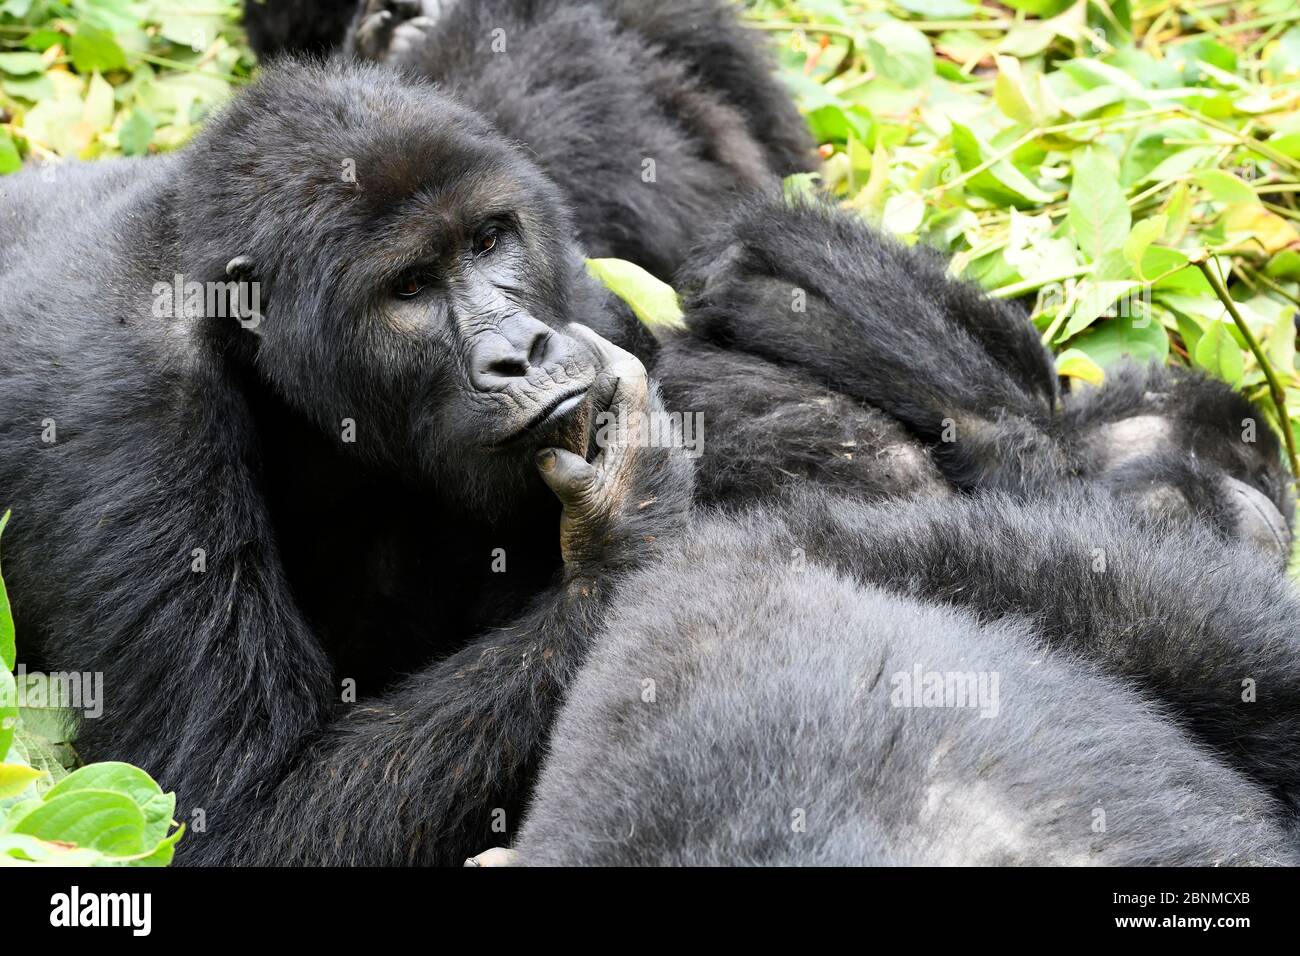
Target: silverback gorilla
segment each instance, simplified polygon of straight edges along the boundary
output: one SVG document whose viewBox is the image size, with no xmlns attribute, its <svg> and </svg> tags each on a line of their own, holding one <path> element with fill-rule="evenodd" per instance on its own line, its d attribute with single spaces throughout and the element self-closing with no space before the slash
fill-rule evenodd
<svg viewBox="0 0 1300 956">
<path fill-rule="evenodd" d="M 950 282 L 924 254 L 902 250 L 830 210 L 755 199 L 722 224 L 689 265 L 688 332 L 664 343 L 654 368 L 666 391 L 717 425 L 699 466 L 700 495 L 683 449 L 592 436 L 598 412 L 651 416 L 665 407 L 633 353 L 645 343 L 627 312 L 586 276 L 563 195 L 524 150 L 440 90 L 372 67 L 285 67 L 269 70 L 187 149 L 172 157 L 57 168 L 53 183 L 29 172 L 0 181 L 0 489 L 15 514 L 6 543 L 6 572 L 30 653 L 49 668 L 104 673 L 105 717 L 82 726 L 82 755 L 140 763 L 206 820 L 181 843 L 181 860 L 214 863 L 452 863 L 502 840 L 493 822 L 520 819 L 560 700 L 612 613 L 615 590 L 683 536 L 693 502 L 723 504 L 806 482 L 860 497 L 939 496 L 991 486 L 1028 500 L 1052 483 L 1124 488 L 1133 461 L 1112 462 L 1116 423 L 1129 460 L 1197 456 L 1195 495 L 1114 496 L 1133 520 L 1169 535 L 1168 501 L 1224 539 L 1257 539 L 1287 502 L 1272 438 L 1238 450 L 1231 393 L 1203 382 L 1158 381 L 1074 408 L 1065 433 L 1050 361 L 1025 322 Z M 1042 557 L 1027 577 L 980 576 L 992 614 L 1042 614 L 1068 628 L 1078 617 L 1059 587 L 1036 587 Z M 937 545 L 965 533 L 982 546 L 973 567 L 1011 560 L 1005 535 L 984 531 L 978 514 L 934 533 Z M 1206 397 L 1192 445 L 1173 444 L 1186 403 L 1161 402 L 1160 391 L 1196 387 Z M 259 308 L 231 313 L 203 289 L 255 289 Z M 848 523 L 837 539 L 850 565 L 879 540 Z M 1282 736 L 1250 724 L 1239 747 L 1259 746 L 1263 775 Z M 1170 700 L 1189 679 L 1166 642 Z M 1116 603 L 1112 627 L 1129 626 L 1149 605 Z M 792 326 L 790 290 L 807 291 L 808 315 Z M 904 587 L 921 572 L 898 565 Z"/>
</svg>

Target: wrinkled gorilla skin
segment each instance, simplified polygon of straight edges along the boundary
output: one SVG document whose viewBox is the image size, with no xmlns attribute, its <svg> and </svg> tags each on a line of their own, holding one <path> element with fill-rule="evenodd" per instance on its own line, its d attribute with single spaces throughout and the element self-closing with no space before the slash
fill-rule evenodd
<svg viewBox="0 0 1300 956">
<path fill-rule="evenodd" d="M 526 154 L 441 93 L 374 68 L 271 70 L 182 152 L 165 158 L 57 167 L 51 182 L 33 170 L 0 181 L 0 490 L 15 515 L 5 539 L 5 571 L 26 654 L 53 669 L 103 672 L 105 717 L 83 723 L 78 748 L 86 760 L 123 759 L 142 766 L 179 795 L 181 820 L 203 809 L 207 832 L 190 829 L 179 857 L 188 862 L 455 863 L 483 845 L 493 807 L 517 813 L 551 713 L 618 576 L 670 538 L 691 498 L 686 460 L 659 448 L 620 452 L 608 480 L 571 453 L 587 451 L 590 414 L 603 406 L 659 407 L 638 362 L 615 346 L 640 334 L 585 272 L 559 192 Z M 263 320 L 255 329 L 209 310 L 189 319 L 155 314 L 156 282 L 225 282 L 231 260 L 251 261 L 263 298 Z M 344 680 L 354 680 L 364 705 L 344 705 Z M 354 160 L 360 183 L 340 174 L 343 159 Z M 606 338 L 568 326 L 578 318 Z M 493 573 L 498 548 L 509 573 Z"/>
<path fill-rule="evenodd" d="M 1300 594 L 1244 545 L 1229 546 L 1197 524 L 1171 534 L 1103 495 L 1070 495 L 1027 503 L 998 495 L 866 505 L 799 493 L 783 505 L 700 522 L 663 560 L 627 579 L 555 725 L 550 751 L 515 849 L 521 865 L 1260 865 L 1300 863 L 1295 827 L 1300 803 Z M 968 674 L 985 682 L 948 701 L 903 695 L 921 674 Z"/>
<path fill-rule="evenodd" d="M 628 258 L 668 281 L 700 235 L 724 215 L 739 193 L 773 183 L 781 176 L 814 168 L 815 156 L 807 128 L 773 71 L 760 35 L 742 27 L 731 4 L 720 0 L 477 0 L 473 2 L 375 0 L 356 6 L 357 17 L 344 48 L 349 57 L 377 61 L 443 85 L 460 103 L 479 112 L 508 136 L 520 140 L 569 197 L 582 242 L 592 256 Z M 282 4 L 286 24 L 294 23 L 294 3 Z M 276 43 L 251 24 L 260 47 Z"/>
</svg>

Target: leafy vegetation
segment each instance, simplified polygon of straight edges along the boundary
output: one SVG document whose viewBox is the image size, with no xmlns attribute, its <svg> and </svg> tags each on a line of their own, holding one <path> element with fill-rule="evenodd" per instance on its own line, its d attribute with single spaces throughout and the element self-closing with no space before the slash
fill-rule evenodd
<svg viewBox="0 0 1300 956">
<path fill-rule="evenodd" d="M 238 23 L 240 0 L 197 0 L 179 4 L 165 0 L 0 0 L 0 174 L 16 170 L 25 158 L 51 159 L 143 154 L 171 150 L 187 142 L 206 115 L 229 96 L 232 87 L 246 82 L 254 64 Z"/>
<path fill-rule="evenodd" d="M 184 828 L 174 824 L 175 794 L 166 793 L 143 771 L 123 763 L 95 763 L 69 772 L 65 766 L 73 762 L 70 754 L 60 755 L 58 743 L 66 737 L 67 709 L 57 705 L 71 703 L 39 693 L 43 706 L 30 709 L 19 704 L 35 687 L 47 692 L 51 685 L 48 675 L 22 675 L 24 694 L 20 695 L 13 671 L 16 657 L 14 625 L 4 584 L 0 577 L 0 866 L 30 864 L 70 866 L 111 865 L 157 866 L 169 864 Z M 10 515 L 0 517 L 1 534 Z"/>
</svg>

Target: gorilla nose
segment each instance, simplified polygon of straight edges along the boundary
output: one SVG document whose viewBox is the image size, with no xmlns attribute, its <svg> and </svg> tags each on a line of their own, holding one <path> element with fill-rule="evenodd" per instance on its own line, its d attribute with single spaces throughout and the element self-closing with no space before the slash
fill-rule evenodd
<svg viewBox="0 0 1300 956">
<path fill-rule="evenodd" d="M 471 384 L 478 391 L 499 391 L 518 379 L 524 378 L 532 368 L 554 360 L 556 334 L 548 326 L 526 315 L 519 315 L 506 320 L 496 327 L 477 333 L 471 345 L 469 359 Z"/>
</svg>

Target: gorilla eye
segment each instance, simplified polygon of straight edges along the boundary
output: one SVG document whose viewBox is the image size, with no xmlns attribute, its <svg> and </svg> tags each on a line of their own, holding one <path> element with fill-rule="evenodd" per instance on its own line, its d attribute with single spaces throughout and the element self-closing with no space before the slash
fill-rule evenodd
<svg viewBox="0 0 1300 956">
<path fill-rule="evenodd" d="M 498 239 L 498 234 L 496 230 L 490 230 L 481 234 L 476 241 L 474 251 L 476 256 L 485 254 L 491 252 L 496 246 Z"/>
<path fill-rule="evenodd" d="M 412 273 L 400 278 L 394 288 L 394 294 L 400 298 L 412 298 L 419 295 L 424 290 L 424 280 L 422 276 Z"/>
</svg>

